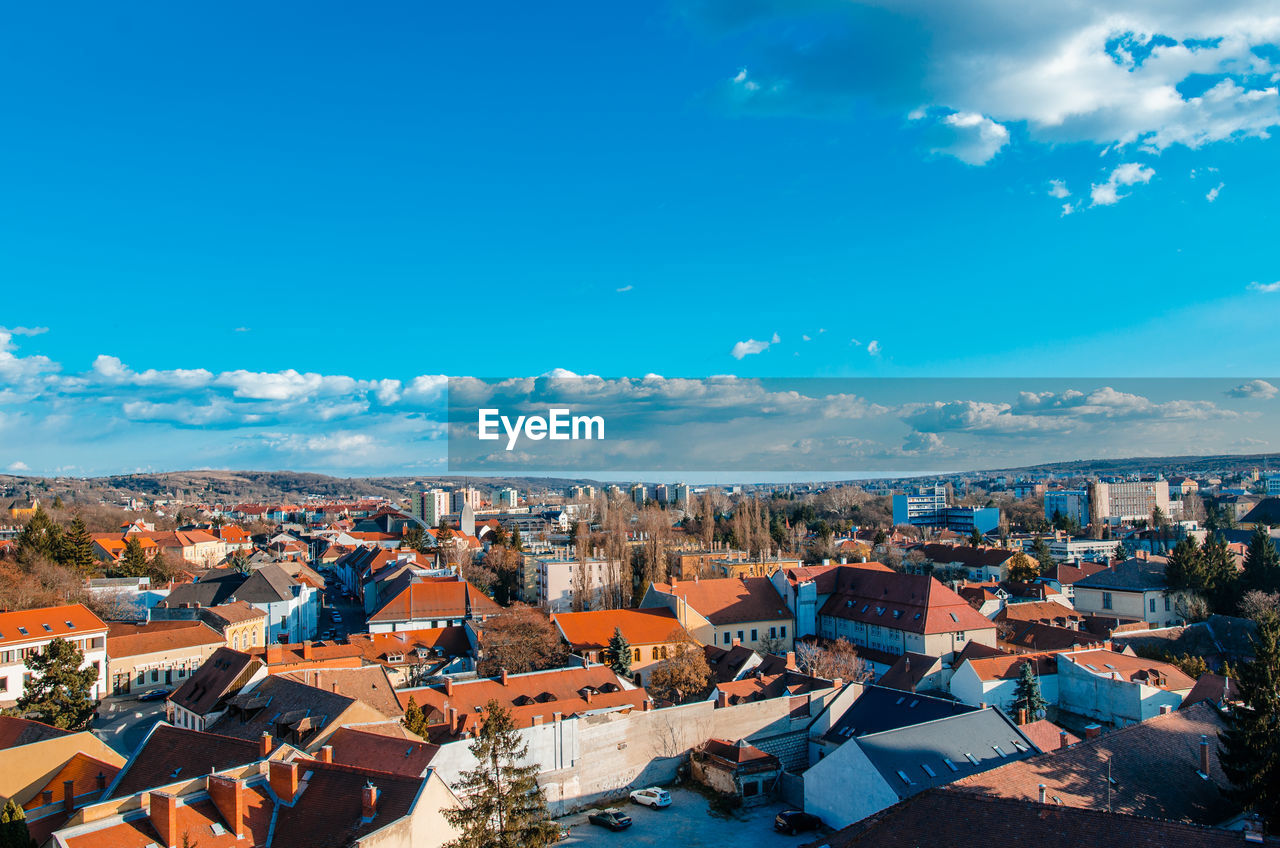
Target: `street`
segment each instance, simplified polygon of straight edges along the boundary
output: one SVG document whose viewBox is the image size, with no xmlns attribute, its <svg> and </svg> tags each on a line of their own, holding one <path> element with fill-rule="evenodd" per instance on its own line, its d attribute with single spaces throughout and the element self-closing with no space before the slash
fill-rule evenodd
<svg viewBox="0 0 1280 848">
<path fill-rule="evenodd" d="M 324 639 L 323 634 L 332 629 L 340 636 L 355 633 L 364 632 L 366 628 L 364 612 L 358 601 L 351 600 L 341 595 L 341 586 L 336 582 L 327 583 L 322 600 L 322 605 L 318 615 L 318 628 L 317 639 Z M 336 609 L 342 617 L 342 622 L 335 622 L 332 618 L 331 612 Z"/>
<path fill-rule="evenodd" d="M 140 702 L 135 695 L 109 697 L 102 699 L 99 711 L 99 717 L 92 722 L 91 731 L 113 749 L 127 757 L 134 751 L 154 723 L 165 718 L 165 701 Z"/>
</svg>

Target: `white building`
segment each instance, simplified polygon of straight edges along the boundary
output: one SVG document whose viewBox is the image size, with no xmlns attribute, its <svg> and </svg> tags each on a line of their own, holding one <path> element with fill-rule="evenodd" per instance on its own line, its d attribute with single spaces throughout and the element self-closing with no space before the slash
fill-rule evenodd
<svg viewBox="0 0 1280 848">
<path fill-rule="evenodd" d="M 1126 523 L 1150 519 L 1154 510 L 1158 508 L 1168 517 L 1171 512 L 1168 483 L 1165 479 L 1130 482 L 1098 482 L 1091 485 L 1090 497 L 1096 500 L 1096 508 L 1100 518 L 1114 524 Z"/>
<path fill-rule="evenodd" d="M 648 499 L 648 494 L 647 489 L 643 484 L 637 483 L 632 486 L 629 491 L 629 498 L 638 506 L 643 506 Z"/>
<path fill-rule="evenodd" d="M 478 511 L 481 506 L 481 495 L 479 490 L 469 487 L 465 487 L 454 491 L 450 494 L 450 501 L 451 511 L 455 513 L 460 513 L 465 504 L 469 504 L 473 511 Z"/>
<path fill-rule="evenodd" d="M 576 558 L 554 554 L 539 556 L 525 556 L 525 585 L 528 602 L 540 606 L 552 614 L 572 612 L 575 587 L 575 576 L 580 568 L 588 570 L 587 583 L 591 595 L 587 609 L 601 609 L 600 596 L 606 586 L 621 576 L 620 561 L 594 557 L 580 563 Z"/>
<path fill-rule="evenodd" d="M 450 511 L 450 500 L 449 493 L 439 489 L 431 489 L 420 494 L 420 507 L 418 511 L 418 515 L 424 523 L 431 527 L 436 527 Z"/>
<path fill-rule="evenodd" d="M 9 705 L 21 698 L 31 677 L 26 665 L 27 658 L 39 652 L 56 639 L 64 639 L 83 651 L 86 666 L 91 666 L 98 672 L 90 696 L 95 699 L 107 695 L 107 662 L 106 647 L 107 625 L 82 604 L 0 613 L 0 704 Z"/>
<path fill-rule="evenodd" d="M 509 487 L 498 490 L 494 497 L 494 507 L 500 509 L 511 509 L 517 507 L 519 500 L 518 491 L 514 488 Z"/>
</svg>

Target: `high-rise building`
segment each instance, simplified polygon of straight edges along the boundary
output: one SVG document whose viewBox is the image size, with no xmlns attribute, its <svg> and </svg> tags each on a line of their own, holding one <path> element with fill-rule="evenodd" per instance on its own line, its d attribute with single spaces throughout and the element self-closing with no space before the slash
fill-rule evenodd
<svg viewBox="0 0 1280 848">
<path fill-rule="evenodd" d="M 1154 510 L 1158 507 L 1167 517 L 1170 513 L 1169 489 L 1167 480 L 1149 480 L 1132 482 L 1094 482 L 1090 488 L 1090 497 L 1095 500 L 1095 508 L 1098 512 L 1098 518 L 1116 524 L 1150 519 Z"/>
<path fill-rule="evenodd" d="M 654 499 L 660 504 L 666 505 L 672 501 L 672 490 L 665 484 L 659 484 L 655 487 L 654 494 Z"/>
<path fill-rule="evenodd" d="M 1280 473 L 1267 474 L 1265 478 L 1266 489 L 1265 489 L 1267 496 L 1280 496 Z"/>
<path fill-rule="evenodd" d="M 1072 520 L 1082 527 L 1087 526 L 1090 522 L 1090 514 L 1089 491 L 1085 489 L 1061 489 L 1059 490 L 1049 490 L 1044 493 L 1044 512 L 1046 520 L 1053 522 L 1058 515 L 1067 520 Z"/>
<path fill-rule="evenodd" d="M 481 496 L 479 490 L 469 487 L 466 487 L 453 491 L 450 496 L 450 507 L 452 512 L 457 513 L 461 512 L 464 504 L 469 504 L 473 511 L 479 510 L 481 503 Z"/>
<path fill-rule="evenodd" d="M 420 493 L 418 500 L 420 504 L 417 515 L 424 523 L 431 527 L 438 526 L 444 516 L 450 512 L 450 500 L 449 493 L 439 489 L 433 489 Z"/>
<path fill-rule="evenodd" d="M 677 505 L 681 505 L 687 509 L 691 503 L 691 490 L 689 486 L 680 482 L 675 487 L 675 501 Z"/>
<path fill-rule="evenodd" d="M 495 493 L 494 500 L 494 506 L 499 509 L 513 509 L 518 505 L 519 497 L 516 489 L 508 487 L 499 490 Z"/>
<path fill-rule="evenodd" d="M 648 499 L 647 489 L 643 484 L 637 483 L 632 486 L 629 491 L 629 498 L 638 506 L 643 506 Z"/>
<path fill-rule="evenodd" d="M 989 532 L 999 526 L 999 509 L 994 507 L 983 508 L 954 506 L 950 505 L 946 486 L 940 485 L 928 487 L 919 487 L 912 492 L 893 495 L 893 517 L 895 525 L 902 524 L 929 528 L 948 529 L 958 533 L 970 533 L 975 529 L 981 533 Z"/>
</svg>

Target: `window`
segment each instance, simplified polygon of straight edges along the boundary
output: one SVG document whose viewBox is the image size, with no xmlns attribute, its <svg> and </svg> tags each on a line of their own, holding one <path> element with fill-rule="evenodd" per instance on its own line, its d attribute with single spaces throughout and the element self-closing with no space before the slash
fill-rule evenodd
<svg viewBox="0 0 1280 848">
<path fill-rule="evenodd" d="M 8 692 L 8 677 L 0 677 L 0 692 Z"/>
<path fill-rule="evenodd" d="M 786 638 L 787 634 L 787 630 L 785 625 L 779 627 L 779 632 L 780 638 Z"/>
<path fill-rule="evenodd" d="M 1156 598 L 1151 598 L 1149 602 L 1149 609 L 1152 613 L 1156 612 Z"/>
<path fill-rule="evenodd" d="M 140 685 L 145 684 L 145 672 L 140 670 L 137 674 L 136 684 Z"/>
<path fill-rule="evenodd" d="M 1164 598 L 1164 610 L 1167 612 L 1171 611 L 1171 601 L 1170 597 L 1166 596 Z"/>
<path fill-rule="evenodd" d="M 655 646 L 651 649 L 652 651 L 652 660 L 659 660 L 659 650 L 657 646 Z"/>
<path fill-rule="evenodd" d="M 723 635 L 723 643 L 728 646 L 731 642 L 731 634 L 726 631 Z"/>
<path fill-rule="evenodd" d="M 744 631 L 737 631 L 737 638 L 740 643 L 744 641 Z"/>
<path fill-rule="evenodd" d="M 1102 606 L 1104 610 L 1112 610 L 1112 594 L 1109 592 L 1102 592 Z"/>
<path fill-rule="evenodd" d="M 641 659 L 641 652 L 639 648 L 635 648 L 634 651 L 634 656 L 633 661 L 639 662 Z"/>
<path fill-rule="evenodd" d="M 756 796 L 759 792 L 759 781 L 744 781 L 742 788 L 742 793 L 744 797 Z"/>
<path fill-rule="evenodd" d="M 769 638 L 772 639 L 777 637 L 777 630 L 776 626 L 771 626 L 769 633 Z"/>
<path fill-rule="evenodd" d="M 754 642 L 758 641 L 758 633 L 757 629 L 753 628 L 750 632 L 751 632 L 751 641 Z"/>
</svg>

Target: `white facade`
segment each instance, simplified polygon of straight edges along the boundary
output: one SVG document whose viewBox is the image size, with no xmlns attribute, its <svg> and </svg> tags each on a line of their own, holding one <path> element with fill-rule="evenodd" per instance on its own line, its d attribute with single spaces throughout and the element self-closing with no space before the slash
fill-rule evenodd
<svg viewBox="0 0 1280 848">
<path fill-rule="evenodd" d="M 1131 522 L 1150 519 L 1154 509 L 1158 508 L 1168 517 L 1171 511 L 1168 482 L 1164 480 L 1150 480 L 1150 481 L 1099 483 L 1092 484 L 1090 497 L 1096 497 L 1099 516 L 1113 524 Z"/>
<path fill-rule="evenodd" d="M 1018 679 L 984 679 L 979 676 L 970 662 L 966 660 L 953 674 L 950 685 L 950 693 L 964 703 L 974 706 L 986 705 L 999 707 L 1008 714 L 1012 714 L 1010 708 L 1015 697 Z M 1042 696 L 1051 705 L 1057 705 L 1059 694 L 1058 676 L 1053 673 L 1038 676 Z"/>
<path fill-rule="evenodd" d="M 586 568 L 588 572 L 588 583 L 592 598 L 587 609 L 600 609 L 599 597 L 607 584 L 621 572 L 618 561 L 592 557 L 585 562 L 549 555 L 531 558 L 534 597 L 530 600 L 551 613 L 572 612 L 575 583 L 574 579 L 577 569 Z"/>
<path fill-rule="evenodd" d="M 499 509 L 508 509 L 515 508 L 518 504 L 519 500 L 518 491 L 513 488 L 505 488 L 500 490 L 495 494 L 494 501 L 494 506 Z"/>
<path fill-rule="evenodd" d="M 420 514 L 424 523 L 431 527 L 436 527 L 450 511 L 450 500 L 449 493 L 439 489 L 433 489 L 420 494 L 421 503 Z"/>
<path fill-rule="evenodd" d="M 90 694 L 93 699 L 104 697 L 108 692 L 108 665 L 106 651 L 106 626 L 70 629 L 64 625 L 66 618 L 58 618 L 56 630 L 52 633 L 45 632 L 42 621 L 38 621 L 41 610 L 31 610 L 0 616 L 0 621 L 9 616 L 23 616 L 37 623 L 10 627 L 0 624 L 0 703 L 11 704 L 22 697 L 30 677 L 26 664 L 27 658 L 41 651 L 56 638 L 62 638 L 76 646 L 84 653 L 84 667 L 91 666 L 98 672 Z M 54 611 L 65 608 L 50 608 Z"/>
</svg>

